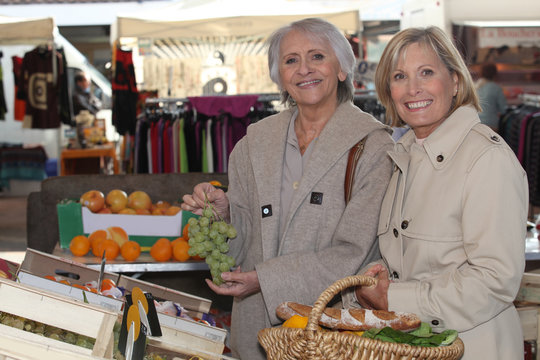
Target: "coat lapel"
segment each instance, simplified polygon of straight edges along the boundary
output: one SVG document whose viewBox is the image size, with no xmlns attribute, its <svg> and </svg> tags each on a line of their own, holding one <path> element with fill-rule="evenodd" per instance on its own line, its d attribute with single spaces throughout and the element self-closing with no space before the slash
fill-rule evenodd
<svg viewBox="0 0 540 360">
<path fill-rule="evenodd" d="M 306 168 L 304 170 L 301 182 L 293 197 L 288 215 L 286 219 L 286 223 L 283 235 L 279 242 L 278 254 L 280 252 L 289 227 L 297 211 L 314 189 L 315 186 L 320 180 L 345 153 L 349 151 L 351 147 L 369 133 L 372 129 L 380 127 L 380 123 L 373 119 L 373 126 L 366 125 L 365 123 L 360 123 L 358 116 L 359 109 L 348 103 L 342 103 L 336 110 L 335 114 L 329 121 L 321 133 Z M 336 176 L 345 176 L 345 173 Z"/>
<path fill-rule="evenodd" d="M 255 136 L 256 142 L 250 143 L 250 154 L 255 180 L 256 191 L 260 208 L 257 216 L 260 216 L 263 254 L 263 259 L 266 260 L 276 256 L 278 244 L 273 237 L 279 233 L 279 219 L 280 199 L 283 162 L 286 140 L 287 131 L 293 111 L 287 110 L 277 114 L 274 119 L 263 120 L 270 122 L 262 129 L 263 133 Z M 269 205 L 272 209 L 272 215 L 262 219 L 262 208 Z"/>
</svg>

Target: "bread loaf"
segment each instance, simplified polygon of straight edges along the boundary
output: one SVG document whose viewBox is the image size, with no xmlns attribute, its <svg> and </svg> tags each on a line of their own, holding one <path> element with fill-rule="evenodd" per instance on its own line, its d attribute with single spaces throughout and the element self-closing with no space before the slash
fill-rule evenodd
<svg viewBox="0 0 540 360">
<path fill-rule="evenodd" d="M 373 328 L 379 328 L 390 327 L 394 329 L 403 331 L 412 330 L 420 326 L 421 321 L 416 314 L 390 311 L 359 309 L 355 308 L 349 309 L 330 308 L 326 307 L 319 321 L 319 325 L 332 329 L 337 330 L 364 331 Z M 295 315 L 299 315 L 307 317 L 312 310 L 311 306 L 301 304 L 293 302 L 285 302 L 278 306 L 276 310 L 276 314 L 281 320 L 286 320 Z"/>
</svg>

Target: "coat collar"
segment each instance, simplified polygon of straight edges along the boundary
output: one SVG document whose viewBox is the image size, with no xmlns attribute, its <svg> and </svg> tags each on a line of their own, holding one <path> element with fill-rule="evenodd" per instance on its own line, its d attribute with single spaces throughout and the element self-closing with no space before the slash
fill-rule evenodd
<svg viewBox="0 0 540 360">
<path fill-rule="evenodd" d="M 431 134 L 424 140 L 423 146 L 434 169 L 441 169 L 445 167 L 453 157 L 470 131 L 476 124 L 480 122 L 477 111 L 472 105 L 466 105 L 457 109 Z M 399 167 L 405 166 L 404 162 L 407 156 L 404 157 L 395 153 L 408 153 L 412 144 L 415 142 L 415 136 L 413 131 L 408 131 L 396 144 L 396 151 L 391 154 L 391 156 Z"/>
<path fill-rule="evenodd" d="M 291 210 L 288 222 L 290 222 L 292 215 L 296 209 L 300 206 L 304 199 L 312 190 L 314 186 L 338 160 L 342 158 L 354 145 L 368 134 L 376 129 L 388 128 L 378 121 L 371 117 L 366 115 L 363 119 L 359 119 L 360 110 L 351 103 L 343 103 L 338 106 L 335 112 L 322 131 L 316 146 L 311 156 L 312 161 L 309 161 L 304 171 L 301 184 L 296 192 L 291 204 Z"/>
<path fill-rule="evenodd" d="M 288 126 L 296 108 L 292 108 L 281 112 L 274 117 L 263 120 L 264 124 L 254 124 L 253 129 L 248 128 L 248 134 L 253 131 L 257 131 L 249 141 L 249 154 L 254 173 L 259 202 L 261 206 L 272 205 L 273 211 L 272 217 L 266 218 L 262 225 L 263 247 L 263 258 L 270 258 L 276 256 L 277 249 L 267 237 L 274 236 L 278 233 L 279 221 L 280 197 L 283 163 Z M 349 151 L 351 147 L 372 131 L 385 128 L 390 134 L 390 128 L 363 112 L 351 103 L 347 102 L 339 105 L 331 119 L 327 123 L 320 135 L 310 160 L 304 171 L 302 181 L 291 202 L 283 239 L 296 212 L 315 185 L 344 154 Z M 261 129 L 256 125 L 264 125 Z"/>
</svg>

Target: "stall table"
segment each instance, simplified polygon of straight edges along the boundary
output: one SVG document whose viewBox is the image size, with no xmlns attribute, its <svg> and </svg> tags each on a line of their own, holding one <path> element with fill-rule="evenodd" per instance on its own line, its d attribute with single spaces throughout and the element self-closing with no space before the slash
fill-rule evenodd
<svg viewBox="0 0 540 360">
<path fill-rule="evenodd" d="M 137 273 L 141 274 L 147 272 L 169 272 L 192 271 L 206 271 L 210 269 L 204 261 L 189 260 L 184 262 L 171 261 L 167 262 L 157 262 L 153 260 L 149 253 L 143 252 L 136 261 L 128 262 L 124 261 L 120 256 L 116 259 L 107 261 L 104 269 L 106 272 L 123 273 Z M 73 256 L 69 249 L 61 249 L 58 244 L 53 251 L 53 255 L 73 260 L 83 264 L 91 268 L 99 270 L 101 265 L 100 259 L 92 255 L 88 255 L 83 257 L 77 257 Z"/>
<path fill-rule="evenodd" d="M 82 149 L 65 149 L 61 152 L 60 161 L 60 176 L 85 173 L 89 173 L 77 168 L 77 163 L 86 160 L 99 158 L 100 164 L 100 168 L 104 169 L 105 159 L 110 157 L 113 161 L 114 174 L 118 174 L 118 161 L 116 155 L 116 150 L 114 144 L 111 143 Z"/>
</svg>

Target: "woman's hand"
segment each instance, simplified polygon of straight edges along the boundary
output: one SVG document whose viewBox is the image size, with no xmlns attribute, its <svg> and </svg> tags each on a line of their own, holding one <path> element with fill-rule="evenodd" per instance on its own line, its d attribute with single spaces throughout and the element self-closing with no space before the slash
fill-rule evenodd
<svg viewBox="0 0 540 360">
<path fill-rule="evenodd" d="M 183 202 L 181 205 L 182 210 L 193 212 L 194 214 L 201 215 L 204 208 L 205 202 L 210 202 L 213 206 L 218 215 L 226 221 L 229 221 L 230 217 L 229 210 L 229 201 L 224 191 L 215 187 L 209 183 L 205 182 L 196 185 L 191 195 L 188 194 L 183 196 Z"/>
<path fill-rule="evenodd" d="M 223 272 L 221 275 L 225 283 L 219 286 L 215 285 L 210 279 L 206 279 L 208 286 L 216 293 L 220 295 L 228 295 L 243 298 L 256 293 L 260 291 L 260 285 L 256 271 L 242 272 L 239 266 L 234 272 Z"/>
<path fill-rule="evenodd" d="M 355 290 L 355 294 L 359 304 L 364 308 L 369 309 L 388 310 L 388 289 L 390 282 L 388 275 L 388 270 L 382 264 L 377 264 L 366 271 L 364 275 L 374 277 L 377 279 L 377 284 L 373 286 L 357 286 Z"/>
</svg>

